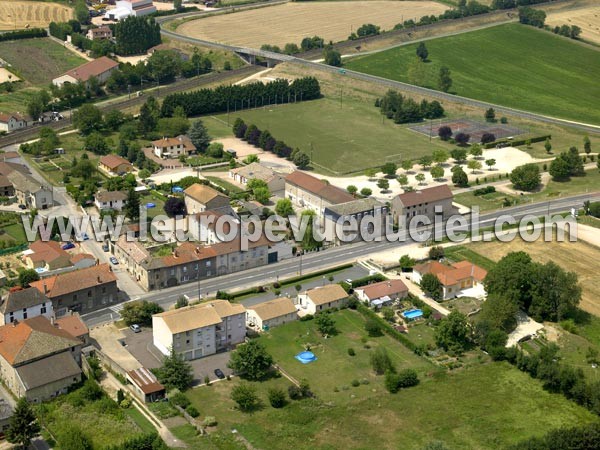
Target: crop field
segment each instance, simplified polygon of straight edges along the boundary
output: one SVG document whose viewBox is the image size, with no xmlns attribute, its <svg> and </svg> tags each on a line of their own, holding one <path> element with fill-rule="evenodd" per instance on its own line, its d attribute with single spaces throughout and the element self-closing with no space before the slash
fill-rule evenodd
<svg viewBox="0 0 600 450">
<path fill-rule="evenodd" d="M 73 13 L 72 9 L 64 5 L 48 2 L 2 0 L 0 3 L 0 30 L 8 30 L 41 27 L 47 27 L 50 22 L 65 22 L 69 20 L 73 17 Z"/>
<path fill-rule="evenodd" d="M 496 241 L 483 243 L 475 243 L 468 245 L 468 248 L 496 262 L 509 252 L 522 251 L 529 253 L 534 261 L 545 262 L 552 261 L 569 271 L 577 272 L 582 289 L 582 299 L 580 305 L 581 309 L 600 317 L 600 286 L 597 282 L 597 271 L 593 261 L 597 261 L 600 257 L 600 249 L 581 241 L 573 242 L 545 242 L 541 239 L 531 243 L 525 242 L 520 239 L 516 239 L 508 243 Z"/>
<path fill-rule="evenodd" d="M 582 29 L 581 38 L 588 41 L 600 44 L 600 6 L 566 11 L 558 11 L 553 13 L 549 13 L 545 23 L 551 27 L 565 25 L 574 25 L 578 26 Z"/>
<path fill-rule="evenodd" d="M 403 159 L 417 159 L 424 155 L 430 155 L 436 149 L 443 148 L 450 150 L 451 146 L 436 139 L 430 142 L 429 138 L 386 119 L 382 120 L 382 116 L 373 104 L 351 98 L 343 98 L 341 108 L 339 99 L 326 97 L 318 100 L 229 113 L 229 123 L 233 124 L 236 118 L 240 117 L 248 124 L 254 124 L 262 130 L 269 130 L 276 139 L 281 140 L 293 148 L 297 147 L 312 156 L 312 160 L 320 166 L 315 168 L 342 173 L 350 173 L 381 165 L 388 161 L 398 162 Z M 204 121 L 212 135 L 223 135 L 224 131 L 223 127 L 227 122 L 227 113 L 213 119 L 205 117 Z M 216 134 L 211 133 L 214 125 Z"/>
<path fill-rule="evenodd" d="M 86 62 L 83 58 L 81 58 L 59 44 L 47 38 L 30 39 L 0 42 L 0 57 L 11 64 L 11 70 L 31 85 L 42 85 L 46 86 L 52 79 L 68 70 Z"/>
<path fill-rule="evenodd" d="M 421 85 L 437 89 L 437 79 L 440 67 L 446 66 L 450 69 L 453 82 L 451 92 L 463 96 L 556 117 L 591 123 L 600 124 L 600 111 L 597 107 L 597 100 L 600 96 L 600 85 L 597 81 L 597 75 L 600 71 L 600 52 L 575 42 L 532 27 L 518 24 L 507 24 L 490 28 L 427 41 L 426 45 L 429 52 L 428 61 L 424 65 Z M 409 67 L 415 60 L 416 43 L 353 59 L 344 65 L 351 69 L 409 83 Z"/>
<path fill-rule="evenodd" d="M 347 39 L 351 32 L 366 23 L 372 23 L 384 29 L 391 29 L 397 24 L 409 19 L 418 19 L 425 15 L 439 15 L 449 7 L 435 1 L 336 1 L 326 2 L 289 3 L 230 14 L 217 15 L 210 17 L 186 22 L 177 28 L 178 32 L 192 37 L 229 44 L 259 48 L 262 44 L 269 44 L 283 46 L 287 43 L 299 44 L 304 37 L 319 35 L 327 42 L 331 40 L 335 42 Z"/>
</svg>

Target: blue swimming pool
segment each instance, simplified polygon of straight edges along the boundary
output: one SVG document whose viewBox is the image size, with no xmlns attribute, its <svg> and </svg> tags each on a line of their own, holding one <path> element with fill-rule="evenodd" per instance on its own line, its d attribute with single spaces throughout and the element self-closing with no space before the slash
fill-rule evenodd
<svg viewBox="0 0 600 450">
<path fill-rule="evenodd" d="M 303 351 L 295 356 L 295 358 L 303 364 L 307 364 L 316 361 L 317 359 L 313 352 L 309 351 Z"/>
<path fill-rule="evenodd" d="M 418 309 L 414 309 L 412 310 L 406 311 L 401 314 L 407 319 L 412 320 L 423 316 L 423 314 L 422 310 Z"/>
</svg>

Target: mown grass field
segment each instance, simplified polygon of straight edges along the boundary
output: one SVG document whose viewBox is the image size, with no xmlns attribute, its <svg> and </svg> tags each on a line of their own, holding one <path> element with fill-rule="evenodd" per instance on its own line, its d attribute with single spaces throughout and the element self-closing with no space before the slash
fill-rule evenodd
<svg viewBox="0 0 600 450">
<path fill-rule="evenodd" d="M 231 389 L 241 381 L 237 378 L 192 390 L 187 394 L 203 416 L 209 415 L 217 417 L 219 440 L 234 428 L 256 448 L 283 449 L 330 449 L 337 448 L 420 449 L 430 441 L 441 440 L 451 449 L 480 449 L 501 448 L 534 435 L 541 435 L 551 429 L 574 422 L 585 423 L 597 420 L 592 414 L 561 396 L 545 392 L 538 381 L 504 363 L 475 363 L 464 369 L 450 373 L 441 373 L 427 363 L 387 337 L 368 339 L 371 349 L 364 349 L 359 338 L 365 335 L 362 316 L 352 310 L 333 314 L 341 334 L 326 340 L 317 337 L 313 322 L 300 322 L 273 329 L 268 336 L 259 338 L 266 344 L 278 363 L 289 373 L 306 378 L 317 395 L 317 400 L 290 401 L 283 409 L 275 410 L 268 404 L 267 393 L 271 387 L 287 388 L 291 383 L 283 377 L 253 384 L 263 403 L 262 408 L 250 414 L 239 412 L 230 398 Z M 399 368 L 416 367 L 422 383 L 391 396 L 383 387 L 381 378 L 371 374 L 368 365 L 368 355 L 378 345 L 386 346 Z M 305 367 L 293 358 L 307 340 L 315 345 L 311 347 L 319 359 Z M 199 449 L 216 447 L 211 440 L 194 436 L 183 426 L 175 432 Z M 370 379 L 370 384 L 343 388 L 353 377 Z M 355 348 L 356 356 L 352 357 L 347 354 L 349 344 Z M 237 448 L 232 445 L 223 448 Z"/>
<path fill-rule="evenodd" d="M 442 65 L 451 69 L 453 83 L 451 92 L 468 97 L 557 117 L 596 124 L 600 123 L 600 111 L 597 107 L 600 90 L 597 75 L 600 71 L 600 52 L 577 43 L 528 26 L 517 24 L 508 24 L 449 37 L 426 41 L 430 62 L 425 64 L 425 75 L 421 84 L 428 87 L 437 88 L 437 76 Z M 408 72 L 409 64 L 416 58 L 415 54 L 417 43 L 350 60 L 344 65 L 351 69 L 405 82 L 409 81 Z"/>
<path fill-rule="evenodd" d="M 236 118 L 240 117 L 248 124 L 255 124 L 262 130 L 269 130 L 276 139 L 282 140 L 292 148 L 298 147 L 309 155 L 314 162 L 319 165 L 314 168 L 318 171 L 329 169 L 334 172 L 345 173 L 360 171 L 370 167 L 378 167 L 389 161 L 397 162 L 403 159 L 417 159 L 424 155 L 431 155 L 435 149 L 443 148 L 450 150 L 451 146 L 436 139 L 430 142 L 428 137 L 419 134 L 403 126 L 397 125 L 382 116 L 373 104 L 347 97 L 343 98 L 341 104 L 339 98 L 326 97 L 318 100 L 270 107 L 259 109 L 230 112 L 229 123 L 233 124 Z M 227 113 L 212 119 L 204 117 L 204 121 L 212 137 L 222 137 L 226 131 Z"/>
</svg>

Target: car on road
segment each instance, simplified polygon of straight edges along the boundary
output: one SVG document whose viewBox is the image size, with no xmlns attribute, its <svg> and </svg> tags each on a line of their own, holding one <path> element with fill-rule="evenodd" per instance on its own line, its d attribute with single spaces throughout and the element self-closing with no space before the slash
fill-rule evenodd
<svg viewBox="0 0 600 450">
<path fill-rule="evenodd" d="M 63 244 L 61 248 L 63 249 L 61 250 L 66 250 L 70 249 L 75 248 L 75 244 L 71 242 L 66 242 L 68 243 Z"/>
<path fill-rule="evenodd" d="M 109 246 L 106 242 L 105 244 L 103 244 L 102 248 L 104 252 L 108 252 L 109 250 Z"/>
<path fill-rule="evenodd" d="M 344 280 L 347 284 L 352 285 L 353 281 L 352 279 L 348 279 Z"/>
<path fill-rule="evenodd" d="M 142 330 L 140 326 L 141 325 L 136 324 L 132 324 L 130 327 L 131 330 L 135 333 L 140 333 Z"/>
<path fill-rule="evenodd" d="M 225 377 L 225 376 L 222 370 L 218 368 L 214 370 L 214 374 L 220 379 L 224 379 Z"/>
<path fill-rule="evenodd" d="M 118 265 L 119 263 L 119 262 L 116 257 L 113 256 L 109 258 L 110 262 L 114 265 Z"/>
</svg>

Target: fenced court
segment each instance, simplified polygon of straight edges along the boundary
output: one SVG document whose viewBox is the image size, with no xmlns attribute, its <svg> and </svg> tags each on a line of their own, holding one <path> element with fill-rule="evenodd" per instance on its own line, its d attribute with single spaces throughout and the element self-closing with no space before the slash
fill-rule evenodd
<svg viewBox="0 0 600 450">
<path fill-rule="evenodd" d="M 427 136 L 437 137 L 439 129 L 443 126 L 450 126 L 454 136 L 460 132 L 470 135 L 469 142 L 473 143 L 480 142 L 481 138 L 484 133 L 490 133 L 494 135 L 496 139 L 518 136 L 525 132 L 518 128 L 506 124 L 498 123 L 493 123 L 479 122 L 469 119 L 443 119 L 408 127 L 412 130 Z"/>
</svg>

